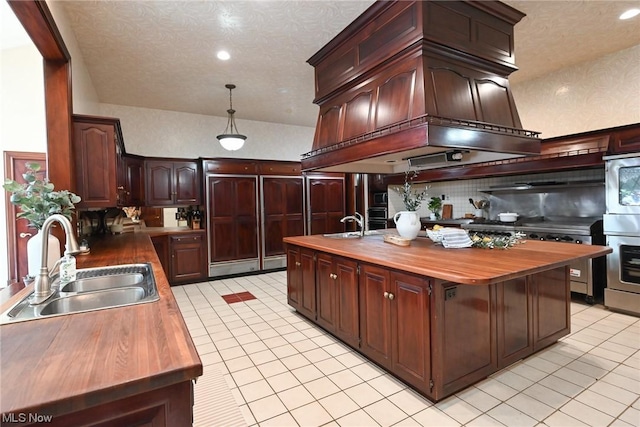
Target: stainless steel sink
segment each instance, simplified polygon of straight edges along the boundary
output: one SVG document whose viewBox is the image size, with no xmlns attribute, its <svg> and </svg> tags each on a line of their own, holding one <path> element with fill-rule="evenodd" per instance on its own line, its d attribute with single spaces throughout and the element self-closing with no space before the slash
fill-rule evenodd
<svg viewBox="0 0 640 427">
<path fill-rule="evenodd" d="M 87 292 L 108 289 L 116 287 L 137 285 L 143 282 L 144 278 L 143 274 L 139 273 L 123 273 L 106 276 L 92 277 L 77 279 L 64 285 L 60 290 L 62 292 Z"/>
<path fill-rule="evenodd" d="M 5 312 L 0 315 L 0 324 L 98 310 L 151 302 L 159 299 L 157 288 L 151 265 L 147 264 L 130 264 L 78 270 L 76 280 L 63 285 L 50 299 L 41 304 L 31 306 L 28 296 Z M 59 288 L 59 277 L 53 279 L 53 288 Z"/>
<path fill-rule="evenodd" d="M 381 230 L 368 230 L 364 232 L 364 236 L 360 236 L 360 232 L 354 231 L 356 232 L 347 232 L 337 233 L 323 234 L 323 237 L 338 239 L 355 239 L 363 237 L 376 236 L 380 236 L 385 234 L 385 232 Z"/>
</svg>

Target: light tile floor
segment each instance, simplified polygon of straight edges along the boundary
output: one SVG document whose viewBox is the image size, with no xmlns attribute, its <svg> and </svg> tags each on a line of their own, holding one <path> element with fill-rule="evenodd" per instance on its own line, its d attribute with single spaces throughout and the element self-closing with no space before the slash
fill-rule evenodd
<svg viewBox="0 0 640 427">
<path fill-rule="evenodd" d="M 640 318 L 609 311 L 601 306 L 572 302 L 572 334 L 550 347 L 436 404 L 422 397 L 375 365 L 299 315 L 286 302 L 286 272 L 266 274 L 200 283 L 172 288 L 203 362 L 204 373 L 195 386 L 194 425 L 199 426 L 410 426 L 618 426 L 640 426 Z M 220 296 L 247 291 L 256 296 L 255 300 L 227 304 Z"/>
</svg>

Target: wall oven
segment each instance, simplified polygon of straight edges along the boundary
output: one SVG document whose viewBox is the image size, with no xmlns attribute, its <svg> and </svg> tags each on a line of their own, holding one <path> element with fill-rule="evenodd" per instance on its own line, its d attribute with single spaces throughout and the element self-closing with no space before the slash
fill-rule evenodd
<svg viewBox="0 0 640 427">
<path fill-rule="evenodd" d="M 605 306 L 616 309 L 640 315 L 640 155 L 635 153 L 625 155 L 604 157 L 606 168 L 605 174 L 606 186 L 606 213 L 604 217 L 604 231 L 607 241 L 607 245 L 611 247 L 613 252 L 607 255 L 607 287 L 605 291 Z"/>
<path fill-rule="evenodd" d="M 388 211 L 387 207 L 370 207 L 368 210 L 368 230 L 387 229 Z"/>
</svg>

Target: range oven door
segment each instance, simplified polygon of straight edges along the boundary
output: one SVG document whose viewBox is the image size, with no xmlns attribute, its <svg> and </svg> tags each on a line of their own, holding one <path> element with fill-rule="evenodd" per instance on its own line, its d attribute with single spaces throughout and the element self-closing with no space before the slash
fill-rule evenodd
<svg viewBox="0 0 640 427">
<path fill-rule="evenodd" d="M 613 156 L 605 157 L 606 161 L 606 171 L 605 175 L 606 187 L 606 211 L 610 214 L 630 214 L 640 215 L 640 156 L 637 154 Z"/>
<path fill-rule="evenodd" d="M 613 252 L 607 255 L 608 288 L 611 288 L 640 294 L 640 237 L 624 236 L 615 236 L 609 235 L 607 238 L 607 245 L 613 249 Z"/>
</svg>

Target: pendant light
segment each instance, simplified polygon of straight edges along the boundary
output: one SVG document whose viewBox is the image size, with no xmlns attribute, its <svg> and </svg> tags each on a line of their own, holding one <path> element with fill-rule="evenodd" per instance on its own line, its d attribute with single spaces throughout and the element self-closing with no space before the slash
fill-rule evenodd
<svg viewBox="0 0 640 427">
<path fill-rule="evenodd" d="M 233 84 L 226 84 L 225 87 L 229 89 L 230 99 L 230 107 L 227 111 L 228 115 L 228 121 L 224 133 L 217 136 L 217 138 L 224 149 L 231 151 L 239 150 L 244 144 L 247 137 L 245 135 L 239 134 L 234 118 L 235 111 L 232 106 L 232 90 L 237 87 Z"/>
</svg>

